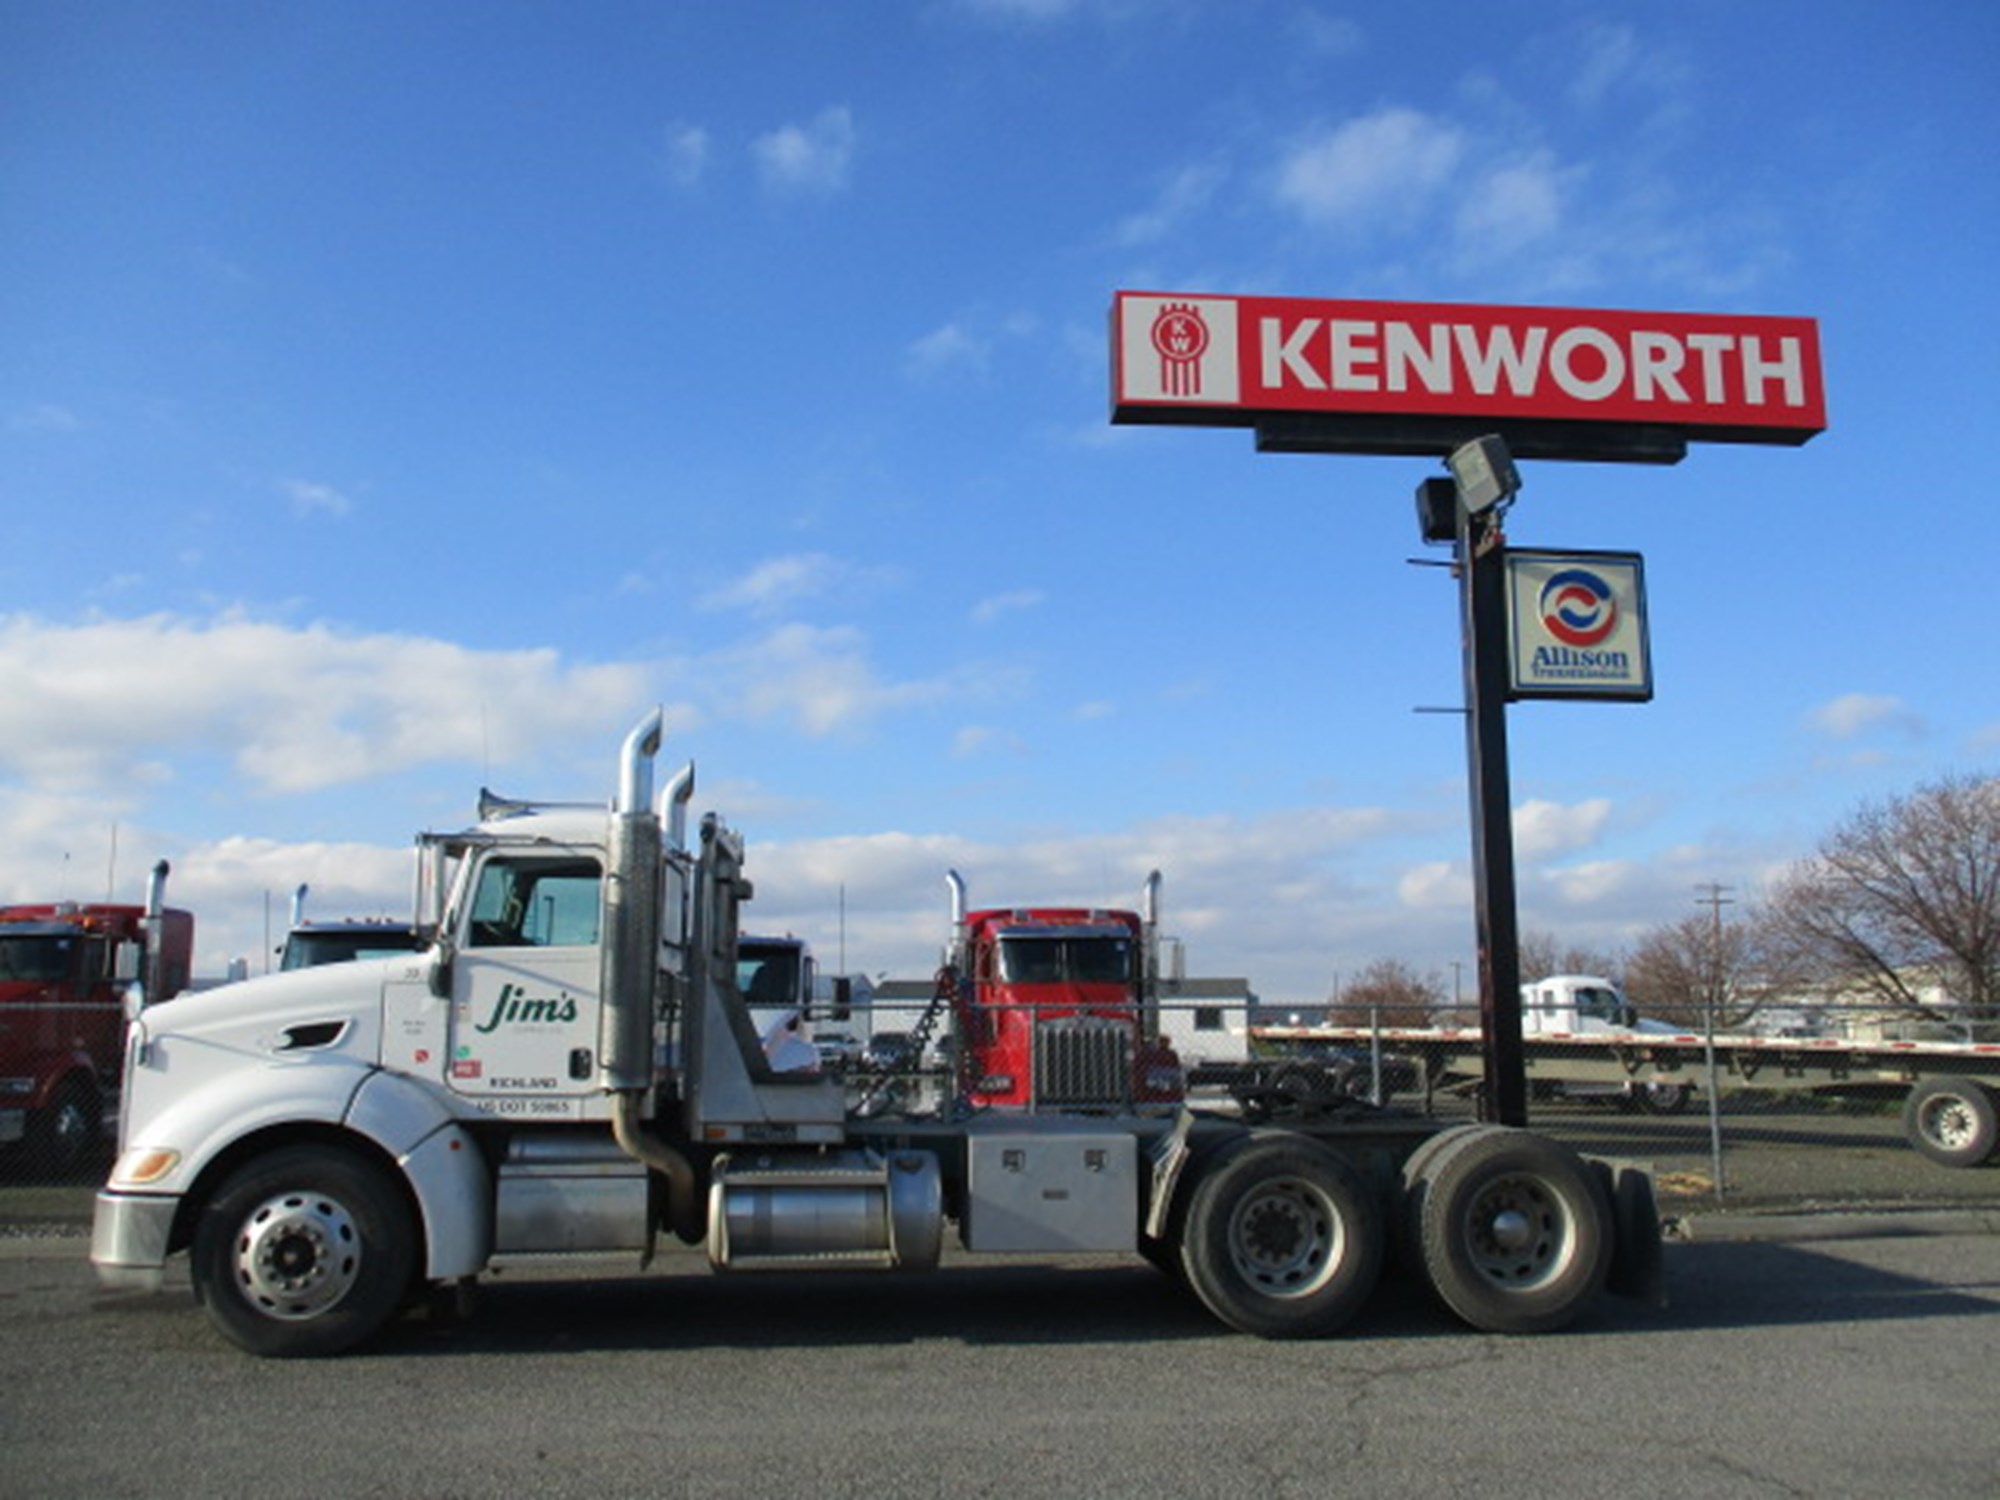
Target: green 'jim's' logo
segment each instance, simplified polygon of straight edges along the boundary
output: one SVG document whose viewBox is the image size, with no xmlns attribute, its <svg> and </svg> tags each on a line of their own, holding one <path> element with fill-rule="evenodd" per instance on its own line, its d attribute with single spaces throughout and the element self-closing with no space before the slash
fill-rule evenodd
<svg viewBox="0 0 2000 1500">
<path fill-rule="evenodd" d="M 530 997 L 516 984 L 510 982 L 502 986 L 486 1019 L 473 1028 L 477 1032 L 490 1035 L 502 1026 L 558 1025 L 573 1022 L 579 1017 L 576 999 L 566 994 L 559 997 Z"/>
</svg>

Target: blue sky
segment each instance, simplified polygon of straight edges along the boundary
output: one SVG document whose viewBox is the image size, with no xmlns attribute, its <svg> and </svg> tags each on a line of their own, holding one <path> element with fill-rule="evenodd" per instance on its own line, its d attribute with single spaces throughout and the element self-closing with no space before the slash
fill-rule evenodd
<svg viewBox="0 0 2000 1500">
<path fill-rule="evenodd" d="M 1529 463 L 1509 531 L 1517 544 L 1644 553 L 1658 694 L 1648 706 L 1521 704 L 1510 715 L 1524 927 L 1605 948 L 1691 912 L 1698 883 L 1724 882 L 1744 901 L 1857 805 L 2000 760 L 2000 673 L 1988 656 L 1995 551 L 1983 528 L 1996 415 L 2000 10 L 1977 4 L 1313 4 L 1298 0 L 897 0 L 865 4 L 26 4 L 0 20 L 0 899 L 135 897 L 153 858 L 170 857 L 207 973 L 262 946 L 301 881 L 321 916 L 404 911 L 411 832 L 468 822 L 476 788 L 566 799 L 610 794 L 617 739 L 656 701 L 701 794 L 750 836 L 759 925 L 812 937 L 857 970 L 923 973 L 943 933 L 943 869 L 961 868 L 976 900 L 1128 902 L 1153 867 L 1194 970 L 1248 974 L 1267 999 L 1301 1002 L 1381 956 L 1444 972 L 1472 955 L 1464 753 L 1459 702 L 1456 600 L 1442 571 L 1411 566 L 1422 459 L 1258 455 L 1244 432 L 1110 427 L 1105 315 L 1119 288 L 1798 315 L 1820 320 L 1831 426 L 1804 448 L 1697 446 L 1677 468 Z"/>
</svg>

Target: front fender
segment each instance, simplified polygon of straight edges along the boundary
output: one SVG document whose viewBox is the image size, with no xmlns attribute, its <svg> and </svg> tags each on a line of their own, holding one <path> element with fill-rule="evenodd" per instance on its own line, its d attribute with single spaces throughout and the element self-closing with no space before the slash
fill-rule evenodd
<svg viewBox="0 0 2000 1500">
<path fill-rule="evenodd" d="M 475 1141 L 434 1093 L 398 1075 L 378 1072 L 369 1077 L 356 1093 L 348 1117 L 349 1125 L 389 1151 L 402 1169 L 423 1223 L 427 1279 L 443 1280 L 477 1273 L 492 1253 L 493 1196 L 489 1170 Z"/>
<path fill-rule="evenodd" d="M 186 1091 L 133 1130 L 107 1182 L 108 1189 L 178 1197 L 191 1191 L 209 1166 L 238 1142 L 262 1132 L 300 1125 L 344 1126 L 357 1093 L 374 1070 L 363 1065 L 322 1062 L 322 1066 L 244 1069 Z M 163 1172 L 154 1170 L 163 1152 L 173 1152 L 173 1164 Z M 131 1175 L 144 1166 L 144 1175 Z"/>
<path fill-rule="evenodd" d="M 141 1194 L 154 1199 L 185 1199 L 230 1149 L 258 1135 L 315 1126 L 347 1131 L 369 1142 L 399 1168 L 423 1224 L 427 1278 L 444 1279 L 475 1273 L 486 1263 L 492 1240 L 492 1198 L 489 1172 L 477 1144 L 436 1094 L 406 1078 L 360 1065 L 343 1065 L 325 1060 L 313 1068 L 280 1067 L 245 1071 L 191 1092 L 155 1114 L 122 1153 L 106 1187 L 111 1196 Z M 129 1177 L 164 1150 L 176 1153 L 173 1167 L 158 1176 Z"/>
</svg>

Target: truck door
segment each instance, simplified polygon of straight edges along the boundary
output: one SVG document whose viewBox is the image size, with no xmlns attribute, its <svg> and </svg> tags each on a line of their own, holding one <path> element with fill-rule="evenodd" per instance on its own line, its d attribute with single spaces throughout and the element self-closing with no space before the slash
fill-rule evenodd
<svg viewBox="0 0 2000 1500">
<path fill-rule="evenodd" d="M 497 850 L 488 855 L 475 875 L 469 903 L 459 923 L 459 944 L 452 971 L 452 1031 L 448 1079 L 456 1092 L 485 1099 L 494 1113 L 518 1116 L 573 1116 L 579 1099 L 592 1091 L 597 1048 L 603 877 L 600 859 L 587 851 Z"/>
</svg>

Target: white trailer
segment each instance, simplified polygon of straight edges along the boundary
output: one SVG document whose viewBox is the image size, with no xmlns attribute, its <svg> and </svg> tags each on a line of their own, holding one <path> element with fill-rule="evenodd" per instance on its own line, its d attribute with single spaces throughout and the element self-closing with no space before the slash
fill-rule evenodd
<svg viewBox="0 0 2000 1500">
<path fill-rule="evenodd" d="M 428 951 L 266 975 L 131 1016 L 119 1156 L 97 1201 L 91 1258 L 108 1285 L 157 1287 L 182 1259 L 197 1295 L 226 1337 L 261 1356 L 330 1354 L 369 1339 L 400 1310 L 470 1284 L 494 1265 L 538 1255 L 602 1253 L 644 1265 L 661 1234 L 703 1245 L 717 1270 L 937 1267 L 948 1228 L 974 1253 L 1133 1252 L 1169 1269 L 1229 1326 L 1272 1338 L 1332 1333 L 1367 1301 L 1392 1245 L 1400 1245 L 1446 1306 L 1477 1328 L 1521 1333 L 1565 1326 L 1604 1289 L 1657 1295 L 1660 1239 L 1650 1180 L 1639 1168 L 1587 1160 L 1531 1132 L 1383 1114 L 1316 1138 L 1180 1108 L 1122 1114 L 936 1110 L 860 1114 L 840 1077 L 771 1066 L 738 985 L 738 907 L 750 898 L 742 840 L 711 814 L 687 847 L 692 765 L 652 792 L 662 721 L 655 711 L 627 737 L 609 808 L 507 805 L 465 832 L 425 837 Z"/>
</svg>

